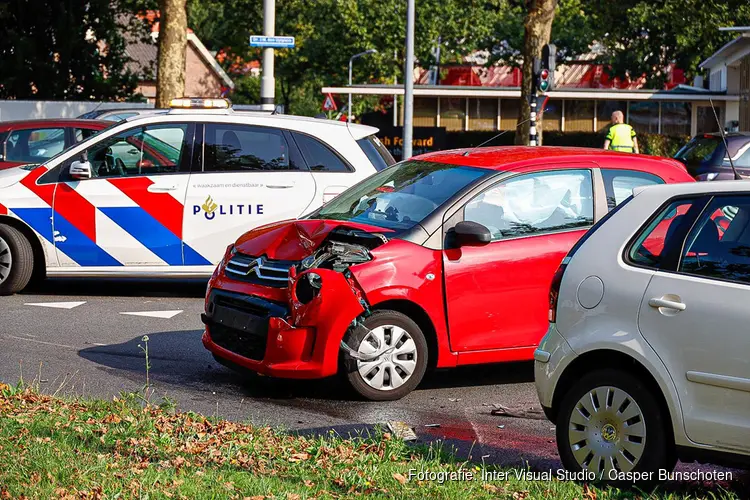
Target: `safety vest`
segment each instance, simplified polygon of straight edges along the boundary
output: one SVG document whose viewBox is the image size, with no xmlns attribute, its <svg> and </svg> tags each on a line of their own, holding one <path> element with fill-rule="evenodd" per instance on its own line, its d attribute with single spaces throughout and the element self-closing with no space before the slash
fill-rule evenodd
<svg viewBox="0 0 750 500">
<path fill-rule="evenodd" d="M 606 137 L 610 142 L 609 148 L 616 151 L 629 152 L 634 152 L 634 146 L 633 139 L 636 135 L 635 131 L 630 125 L 622 123 L 611 125 Z"/>
</svg>

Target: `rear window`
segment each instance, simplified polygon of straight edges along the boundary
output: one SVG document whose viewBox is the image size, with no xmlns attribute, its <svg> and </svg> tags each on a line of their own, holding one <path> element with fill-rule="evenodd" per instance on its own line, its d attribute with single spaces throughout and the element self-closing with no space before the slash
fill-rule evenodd
<svg viewBox="0 0 750 500">
<path fill-rule="evenodd" d="M 375 135 L 371 135 L 357 141 L 360 146 L 376 170 L 376 171 L 380 171 L 396 163 L 395 160 L 387 149 Z"/>
<path fill-rule="evenodd" d="M 718 146 L 723 147 L 722 141 L 720 137 L 712 136 L 703 136 L 694 138 L 675 155 L 676 159 L 689 163 L 701 162 L 710 160 L 717 151 Z"/>
<path fill-rule="evenodd" d="M 656 175 L 644 172 L 618 169 L 602 169 L 602 175 L 604 182 L 607 199 L 608 209 L 611 210 L 632 195 L 633 190 L 637 187 L 659 184 L 663 184 L 665 182 Z"/>
</svg>

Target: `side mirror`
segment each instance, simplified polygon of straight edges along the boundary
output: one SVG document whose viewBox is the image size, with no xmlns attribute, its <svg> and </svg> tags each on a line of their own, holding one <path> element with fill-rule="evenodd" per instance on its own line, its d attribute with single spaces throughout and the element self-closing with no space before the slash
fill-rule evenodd
<svg viewBox="0 0 750 500">
<path fill-rule="evenodd" d="M 479 223 L 470 221 L 462 221 L 455 226 L 454 231 L 456 239 L 456 243 L 460 246 L 480 246 L 485 245 L 491 242 L 492 238 L 490 230 L 485 226 Z"/>
<path fill-rule="evenodd" d="M 86 157 L 82 157 L 80 160 L 76 160 L 72 162 L 69 169 L 69 173 L 72 178 L 78 180 L 88 179 L 92 178 L 92 168 L 91 164 Z"/>
</svg>

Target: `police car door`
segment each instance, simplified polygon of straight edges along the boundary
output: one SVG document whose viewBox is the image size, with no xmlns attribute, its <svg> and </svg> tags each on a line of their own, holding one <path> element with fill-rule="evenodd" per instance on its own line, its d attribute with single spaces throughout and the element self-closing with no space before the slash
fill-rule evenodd
<svg viewBox="0 0 750 500">
<path fill-rule="evenodd" d="M 289 132 L 275 128 L 231 123 L 207 123 L 197 132 L 196 145 L 200 152 L 202 168 L 193 168 L 187 192 L 185 234 L 185 243 L 216 265 L 220 261 L 227 246 L 247 231 L 265 224 L 299 217 L 314 199 L 315 183 L 299 154 Z M 186 255 L 186 265 L 198 264 L 188 260 Z"/>
<path fill-rule="evenodd" d="M 88 148 L 87 153 L 93 171 L 90 179 L 76 180 L 71 178 L 67 166 L 63 165 L 54 200 L 54 240 L 61 267 L 107 268 L 109 273 L 117 266 L 138 267 L 142 272 L 146 267 L 179 266 L 183 264 L 182 233 L 184 204 L 188 181 L 195 125 L 186 123 L 163 123 L 137 126 L 100 140 Z"/>
</svg>

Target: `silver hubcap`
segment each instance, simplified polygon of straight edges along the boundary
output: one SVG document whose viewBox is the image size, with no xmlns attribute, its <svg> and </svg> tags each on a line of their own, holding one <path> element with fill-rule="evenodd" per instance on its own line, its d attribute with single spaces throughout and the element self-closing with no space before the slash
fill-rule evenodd
<svg viewBox="0 0 750 500">
<path fill-rule="evenodd" d="M 412 375 L 416 367 L 417 359 L 417 349 L 415 343 L 407 331 L 397 326 L 385 325 L 371 329 L 359 345 L 358 353 L 368 357 L 378 354 L 375 358 L 367 361 L 357 361 L 357 369 L 363 380 L 371 387 L 378 390 L 387 391 L 396 389 L 406 383 Z"/>
<path fill-rule="evenodd" d="M 6 241 L 2 238 L 0 238 L 0 283 L 3 283 L 8 277 L 10 273 L 12 264 L 12 257 L 9 246 Z"/>
<path fill-rule="evenodd" d="M 575 406 L 570 417 L 568 433 L 570 446 L 576 460 L 580 466 L 606 478 L 610 470 L 629 472 L 635 467 L 641 458 L 646 444 L 646 426 L 642 412 L 636 401 L 626 392 L 616 387 L 604 386 L 593 389 L 584 395 Z"/>
</svg>

